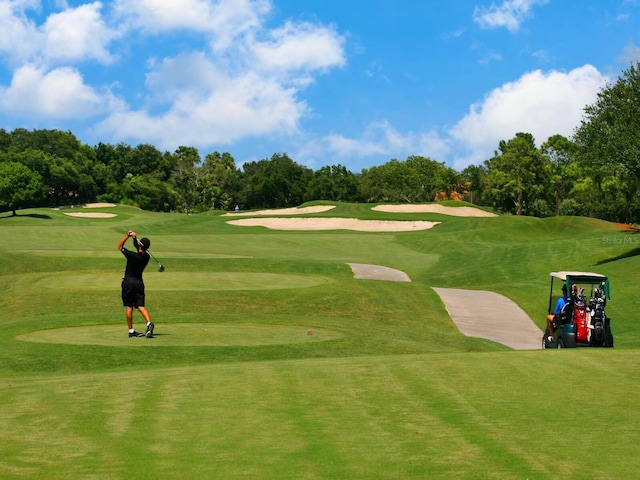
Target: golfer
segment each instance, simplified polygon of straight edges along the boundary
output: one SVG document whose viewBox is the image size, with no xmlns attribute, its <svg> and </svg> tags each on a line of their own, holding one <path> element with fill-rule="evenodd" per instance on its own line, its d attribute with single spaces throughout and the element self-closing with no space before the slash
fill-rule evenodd
<svg viewBox="0 0 640 480">
<path fill-rule="evenodd" d="M 145 288 L 142 276 L 143 272 L 149 261 L 150 257 L 147 251 L 150 245 L 150 240 L 147 238 L 143 238 L 138 242 L 136 233 L 130 230 L 121 240 L 118 244 L 118 248 L 127 259 L 125 271 L 121 286 L 122 288 L 122 298 L 123 304 L 126 308 L 126 319 L 129 331 L 129 337 L 141 337 L 145 336 L 149 338 L 153 337 L 154 323 L 151 322 L 150 315 L 145 306 Z M 133 311 L 136 307 L 144 318 L 146 322 L 146 333 L 137 333 L 133 327 Z M 131 236 L 133 239 L 133 244 L 137 251 L 132 251 L 125 248 L 124 245 Z"/>
<path fill-rule="evenodd" d="M 562 313 L 564 307 L 568 304 L 569 300 L 567 293 L 567 288 L 566 284 L 562 284 L 562 291 L 563 295 L 557 301 L 554 308 L 553 314 L 547 315 L 547 327 L 549 334 L 548 340 L 552 343 L 555 330 L 554 327 L 554 321 L 558 320 Z"/>
</svg>

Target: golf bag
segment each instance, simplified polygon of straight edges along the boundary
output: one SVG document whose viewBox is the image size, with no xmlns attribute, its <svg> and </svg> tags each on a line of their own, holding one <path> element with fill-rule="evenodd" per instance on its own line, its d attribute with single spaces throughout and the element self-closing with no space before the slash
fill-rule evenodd
<svg viewBox="0 0 640 480">
<path fill-rule="evenodd" d="M 574 306 L 573 311 L 574 330 L 576 335 L 576 341 L 585 343 L 589 341 L 589 327 L 587 319 L 587 308 L 584 296 L 584 289 L 581 288 L 578 292 L 575 288 L 572 293 Z"/>
<path fill-rule="evenodd" d="M 604 309 L 606 298 L 603 291 L 595 288 L 594 295 L 590 300 L 589 310 L 591 319 L 589 328 L 591 329 L 590 343 L 596 345 L 603 345 L 605 341 L 605 326 L 607 320 Z"/>
</svg>

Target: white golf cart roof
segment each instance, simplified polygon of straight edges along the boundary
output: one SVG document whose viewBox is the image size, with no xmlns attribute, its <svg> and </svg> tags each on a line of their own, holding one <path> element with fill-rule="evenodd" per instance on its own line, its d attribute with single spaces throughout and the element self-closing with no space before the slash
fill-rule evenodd
<svg viewBox="0 0 640 480">
<path fill-rule="evenodd" d="M 587 278 L 592 277 L 595 281 L 600 279 L 604 280 L 608 278 L 604 275 L 600 274 L 591 272 L 567 271 L 561 271 L 557 272 L 550 272 L 550 276 L 558 278 L 566 282 L 567 277 L 574 277 Z"/>
</svg>

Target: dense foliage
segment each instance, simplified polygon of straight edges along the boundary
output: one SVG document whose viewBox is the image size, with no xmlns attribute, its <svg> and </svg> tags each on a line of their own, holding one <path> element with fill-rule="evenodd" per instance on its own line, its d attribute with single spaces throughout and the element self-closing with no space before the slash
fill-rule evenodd
<svg viewBox="0 0 640 480">
<path fill-rule="evenodd" d="M 623 72 L 615 84 L 608 85 L 600 92 L 596 104 L 585 107 L 585 115 L 572 140 L 556 134 L 537 147 L 532 134 L 519 132 L 512 139 L 500 141 L 495 154 L 482 165 L 472 165 L 460 172 L 427 157 L 410 156 L 405 160 L 392 159 L 387 163 L 354 173 L 341 165 L 324 166 L 316 171 L 298 164 L 285 153 L 274 153 L 271 158 L 246 163 L 239 169 L 231 153 L 214 151 L 203 158 L 195 147 L 181 146 L 174 152 L 162 152 L 152 145 L 100 144 L 94 147 L 82 144 L 70 131 L 17 129 L 11 132 L 0 128 L 0 210 L 9 211 L 35 205 L 53 206 L 101 201 L 131 204 L 148 210 L 161 211 L 181 210 L 187 205 L 191 211 L 289 207 L 311 200 L 358 202 L 426 202 L 445 199 L 461 199 L 505 213 L 540 216 L 561 215 L 586 215 L 613 221 L 636 223 L 640 221 L 640 63 Z"/>
</svg>

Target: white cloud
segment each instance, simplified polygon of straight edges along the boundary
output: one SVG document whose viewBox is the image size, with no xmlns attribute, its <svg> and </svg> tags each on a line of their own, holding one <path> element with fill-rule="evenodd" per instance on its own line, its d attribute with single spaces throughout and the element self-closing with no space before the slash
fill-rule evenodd
<svg viewBox="0 0 640 480">
<path fill-rule="evenodd" d="M 333 30 L 322 26 L 309 23 L 303 23 L 295 24 L 288 21 L 283 27 L 269 32 L 268 41 L 255 43 L 252 48 L 256 57 L 261 64 L 269 69 L 279 69 L 283 70 L 296 69 L 324 69 L 339 66 L 343 66 L 345 62 L 343 45 L 345 40 Z"/>
<path fill-rule="evenodd" d="M 90 59 L 109 64 L 113 56 L 107 51 L 107 46 L 117 35 L 114 30 L 108 28 L 102 19 L 100 11 L 102 6 L 100 2 L 82 5 L 77 8 L 68 8 L 60 12 L 49 15 L 42 27 L 37 25 L 25 15 L 29 9 L 36 9 L 40 2 L 0 1 L 0 53 L 7 57 L 11 64 L 20 65 L 28 63 L 46 67 L 84 61 Z"/>
<path fill-rule="evenodd" d="M 24 11 L 38 7 L 40 1 L 18 1 L 0 0 L 0 44 L 0 54 L 7 57 L 11 63 L 19 64 L 24 61 L 28 61 L 40 49 L 39 42 L 39 37 L 35 25 L 24 15 Z"/>
<path fill-rule="evenodd" d="M 631 40 L 625 47 L 621 53 L 616 60 L 620 63 L 625 65 L 625 70 L 631 64 L 640 61 L 640 48 Z"/>
<path fill-rule="evenodd" d="M 197 146 L 215 144 L 228 144 L 243 137 L 270 133 L 291 134 L 296 131 L 300 119 L 307 111 L 307 105 L 296 98 L 297 90 L 286 87 L 274 79 L 251 72 L 235 75 L 223 71 L 200 51 L 165 60 L 148 77 L 147 85 L 154 102 L 169 106 L 161 113 L 151 113 L 154 104 L 148 109 L 134 110 L 123 108 L 113 113 L 99 126 L 99 130 L 118 138 L 144 139 L 166 149 L 172 149 L 185 144 Z"/>
<path fill-rule="evenodd" d="M 128 27 L 142 30 L 151 36 L 179 30 L 194 32 L 207 33 L 211 38 L 211 44 L 214 50 L 223 50 L 230 47 L 234 39 L 252 30 L 260 28 L 264 17 L 271 10 L 271 4 L 269 0 L 158 0 L 116 0 L 114 9 Z"/>
<path fill-rule="evenodd" d="M 484 28 L 495 28 L 504 27 L 513 32 L 517 31 L 524 20 L 531 15 L 531 11 L 534 6 L 547 4 L 548 0 L 506 0 L 499 6 L 492 2 L 491 7 L 475 7 L 474 12 L 474 21 Z"/>
<path fill-rule="evenodd" d="M 101 16 L 101 2 L 95 2 L 90 4 L 86 4 L 74 9 L 68 9 L 56 14 L 49 15 L 42 29 L 45 44 L 42 52 L 45 57 L 55 62 L 69 62 L 82 61 L 88 59 L 95 59 L 103 63 L 110 63 L 113 58 L 106 47 L 112 39 L 116 36 L 115 32 L 106 26 Z"/>
<path fill-rule="evenodd" d="M 83 80 L 78 71 L 69 67 L 58 68 L 46 73 L 31 65 L 26 65 L 16 71 L 9 87 L 0 89 L 0 103 L 5 111 L 28 117 L 35 117 L 72 119 L 87 118 L 96 115 L 107 107 L 108 99 L 98 94 L 90 87 L 84 84 Z"/>
<path fill-rule="evenodd" d="M 427 157 L 437 161 L 443 161 L 450 152 L 449 142 L 434 130 L 427 132 L 400 132 L 387 121 L 373 122 L 358 138 L 351 138 L 338 134 L 331 134 L 323 137 L 319 140 L 313 140 L 304 145 L 297 154 L 297 158 L 310 165 L 314 164 L 315 159 L 321 159 L 329 157 L 336 163 L 345 162 L 356 163 L 360 160 L 368 157 L 381 156 L 403 160 L 412 155 L 418 155 Z"/>
<path fill-rule="evenodd" d="M 458 154 L 454 161 L 455 169 L 461 169 L 470 164 L 477 164 L 491 157 L 501 140 L 509 140 L 518 132 L 531 133 L 539 145 L 556 133 L 570 138 L 575 128 L 580 124 L 584 107 L 596 100 L 597 94 L 605 85 L 607 78 L 591 65 L 586 65 L 566 73 L 555 71 L 544 73 L 539 70 L 525 74 L 519 79 L 495 89 L 479 104 L 472 105 L 468 114 L 455 125 L 449 132 Z"/>
<path fill-rule="evenodd" d="M 38 1 L 0 0 L 0 28 L 12 34 L 12 42 L 0 39 L 0 56 L 14 55 L 13 79 L 11 85 L 0 88 L 3 103 L 14 116 L 71 119 L 101 114 L 102 120 L 94 130 L 117 141 L 152 142 L 163 148 L 174 148 L 180 145 L 209 146 L 213 143 L 228 144 L 239 139 L 261 135 L 282 136 L 295 134 L 302 118 L 309 113 L 308 105 L 300 98 L 301 92 L 313 82 L 317 74 L 345 64 L 344 39 L 334 29 L 320 24 L 287 22 L 279 28 L 269 29 L 263 24 L 272 4 L 267 0 L 114 0 L 111 18 L 102 13 L 102 3 L 97 1 L 72 8 L 63 0 L 55 2 L 61 11 L 51 13 L 38 26 L 26 10 L 40 8 Z M 124 75 L 109 81 L 114 88 L 121 88 L 128 96 L 116 100 L 107 87 L 87 84 L 79 64 L 88 60 L 110 63 L 138 48 L 137 44 L 126 45 L 116 56 L 113 41 L 123 36 L 135 40 L 140 33 L 155 37 L 164 45 L 178 34 L 187 38 L 170 57 L 144 59 L 146 84 L 136 85 Z M 130 65 L 137 75 L 142 67 Z M 128 93 L 136 88 L 137 96 Z"/>
<path fill-rule="evenodd" d="M 353 162 L 373 156 L 402 159 L 410 155 L 421 155 L 437 161 L 444 161 L 459 171 L 472 164 L 479 164 L 492 157 L 501 140 L 509 140 L 519 132 L 532 133 L 538 146 L 553 135 L 560 134 L 570 138 L 582 118 L 584 107 L 593 103 L 608 79 L 590 64 L 565 73 L 557 71 L 543 72 L 539 70 L 528 73 L 513 82 L 507 83 L 491 91 L 482 102 L 472 105 L 468 114 L 447 131 L 401 132 L 385 121 L 371 124 L 361 135 L 350 138 L 337 134 L 328 135 L 320 141 L 311 141 L 298 153 L 306 163 L 312 164 L 314 159 L 330 157 L 340 161 L 349 160 Z"/>
</svg>

